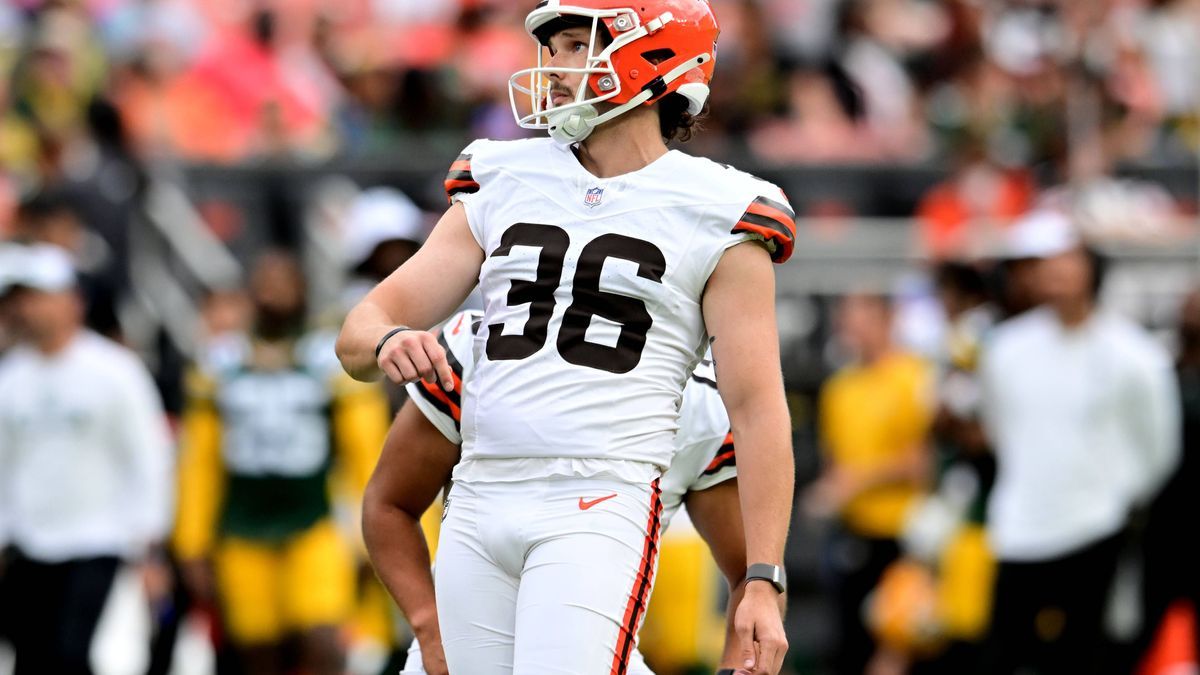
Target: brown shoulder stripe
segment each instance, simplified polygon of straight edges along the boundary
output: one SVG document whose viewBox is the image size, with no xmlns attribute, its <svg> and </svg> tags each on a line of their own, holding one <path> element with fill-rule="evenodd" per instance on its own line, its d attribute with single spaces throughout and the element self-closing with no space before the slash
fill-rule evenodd
<svg viewBox="0 0 1200 675">
<path fill-rule="evenodd" d="M 473 177 L 471 170 L 471 155 L 463 153 L 451 165 L 444 183 L 445 190 L 449 201 L 453 203 L 453 196 L 457 194 L 472 193 L 477 192 L 480 188 L 479 184 Z"/>
<path fill-rule="evenodd" d="M 785 204 L 760 196 L 751 203 L 731 232 L 733 233 L 748 232 L 755 234 L 775 243 L 775 250 L 772 257 L 775 262 L 782 263 L 792 255 L 795 237 L 795 216 L 793 211 Z"/>
</svg>

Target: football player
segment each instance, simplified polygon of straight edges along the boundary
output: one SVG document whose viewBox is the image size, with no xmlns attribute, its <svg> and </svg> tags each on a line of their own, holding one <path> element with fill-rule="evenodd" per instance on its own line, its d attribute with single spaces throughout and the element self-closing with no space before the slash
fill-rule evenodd
<svg viewBox="0 0 1200 675">
<path fill-rule="evenodd" d="M 364 498 L 364 529 L 372 562 L 418 634 L 403 675 L 438 675 L 446 671 L 434 612 L 432 580 L 426 572 L 431 560 L 418 523 L 441 487 L 449 481 L 451 469 L 459 459 L 461 411 L 449 394 L 436 385 L 422 381 L 407 385 L 411 401 L 397 417 Z M 740 596 L 745 564 L 745 549 L 736 484 L 736 459 L 728 418 L 717 392 L 713 366 L 707 359 L 700 364 L 685 387 L 680 413 L 680 430 L 676 438 L 677 452 L 662 479 L 663 530 L 686 501 L 692 522 L 708 544 L 731 589 L 729 620 Z M 439 333 L 438 341 L 448 355 L 460 388 L 472 378 L 475 365 L 473 342 L 482 325 L 482 311 L 464 311 L 451 318 Z M 721 664 L 731 669 L 739 667 L 731 620 Z M 649 673 L 639 654 L 634 652 L 629 673 Z M 423 639 L 424 650 L 416 643 Z"/>
<path fill-rule="evenodd" d="M 344 486 L 354 500 L 362 492 L 387 429 L 388 407 L 382 389 L 352 381 L 331 361 L 331 336 L 321 331 L 305 332 L 304 278 L 298 262 L 291 254 L 271 251 L 256 261 L 250 285 L 256 315 L 250 334 L 232 334 L 215 341 L 188 378 L 188 398 L 182 425 L 179 500 L 174 542 L 186 585 L 197 600 L 219 604 L 226 631 L 246 671 L 261 675 L 283 672 L 285 638 L 298 634 L 306 673 L 342 673 L 344 656 L 339 631 L 352 614 L 355 598 L 355 550 L 334 522 L 335 488 Z"/>
<path fill-rule="evenodd" d="M 704 0 L 543 0 L 528 14 L 525 27 L 538 46 L 539 65 L 513 75 L 510 95 L 521 126 L 547 130 L 552 138 L 473 142 L 452 166 L 446 185 L 452 203 L 422 250 L 370 292 L 345 320 L 337 347 L 344 368 L 362 380 L 385 374 L 395 382 L 439 381 L 448 394 L 456 390 L 448 357 L 428 329 L 448 317 L 478 283 L 485 302 L 476 375 L 454 402 L 462 414 L 462 458 L 454 470 L 454 498 L 442 526 L 436 572 L 439 621 L 450 671 L 464 673 L 619 675 L 626 673 L 655 572 L 662 510 L 660 474 L 671 464 L 681 391 L 711 339 L 721 395 L 740 445 L 740 494 L 749 568 L 735 623 L 744 668 L 755 673 L 778 673 L 787 647 L 777 602 L 785 584 L 781 564 L 794 485 L 788 416 L 780 374 L 771 261 L 786 261 L 794 243 L 794 217 L 780 188 L 736 170 L 667 148 L 666 141 L 690 130 L 708 95 L 719 26 Z"/>
</svg>

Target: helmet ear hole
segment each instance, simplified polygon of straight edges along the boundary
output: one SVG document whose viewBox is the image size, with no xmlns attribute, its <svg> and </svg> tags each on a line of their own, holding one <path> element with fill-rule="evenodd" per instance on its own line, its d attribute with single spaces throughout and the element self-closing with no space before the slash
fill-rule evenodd
<svg viewBox="0 0 1200 675">
<path fill-rule="evenodd" d="M 656 66 L 675 57 L 676 53 L 673 49 L 666 48 L 647 51 L 641 54 L 641 57 L 648 62 Z"/>
</svg>

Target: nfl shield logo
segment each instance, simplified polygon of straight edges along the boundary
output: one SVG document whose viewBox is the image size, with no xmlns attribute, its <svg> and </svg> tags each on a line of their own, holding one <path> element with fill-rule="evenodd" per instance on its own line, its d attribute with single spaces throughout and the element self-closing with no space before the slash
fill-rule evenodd
<svg viewBox="0 0 1200 675">
<path fill-rule="evenodd" d="M 584 200 L 585 205 L 592 207 L 598 206 L 601 202 L 604 190 L 598 186 L 587 190 Z"/>
</svg>

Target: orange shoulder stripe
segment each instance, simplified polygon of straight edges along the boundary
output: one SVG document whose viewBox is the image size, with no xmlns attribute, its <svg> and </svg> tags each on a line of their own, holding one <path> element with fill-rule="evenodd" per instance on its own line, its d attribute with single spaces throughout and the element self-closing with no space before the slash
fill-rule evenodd
<svg viewBox="0 0 1200 675">
<path fill-rule="evenodd" d="M 767 240 L 775 242 L 776 248 L 772 255 L 772 260 L 777 263 L 781 263 L 785 261 L 791 256 L 794 245 L 794 240 L 776 228 L 763 226 L 743 219 L 734 227 L 733 232 L 748 232 L 756 234 Z"/>
<path fill-rule="evenodd" d="M 751 203 L 747 210 L 747 213 L 763 216 L 779 222 L 794 236 L 796 228 L 793 216 L 773 206 L 758 201 Z"/>
</svg>

